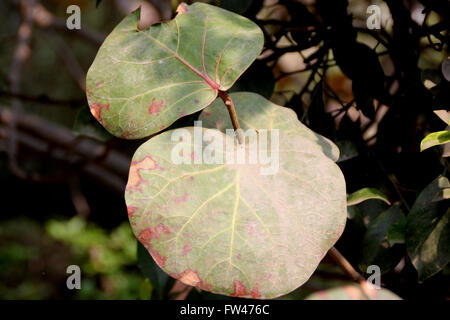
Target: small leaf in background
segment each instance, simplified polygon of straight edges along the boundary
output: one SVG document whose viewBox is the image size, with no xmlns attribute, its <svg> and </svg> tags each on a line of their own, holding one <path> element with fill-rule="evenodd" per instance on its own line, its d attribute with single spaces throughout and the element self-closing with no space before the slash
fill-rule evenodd
<svg viewBox="0 0 450 320">
<path fill-rule="evenodd" d="M 436 115 L 448 125 L 450 125 L 450 111 L 444 110 L 436 110 L 434 111 L 433 111 Z"/>
<path fill-rule="evenodd" d="M 390 203 L 386 195 L 380 191 L 374 188 L 363 188 L 359 190 L 349 195 L 348 194 L 347 203 L 348 206 L 352 206 L 360 203 L 367 200 L 372 199 L 376 199 L 381 200 L 387 203 L 387 204 L 391 204 Z"/>
<path fill-rule="evenodd" d="M 143 281 L 142 281 L 141 285 L 139 289 L 139 296 L 141 300 L 150 300 L 152 295 L 152 292 L 153 288 L 151 283 L 149 279 L 148 278 Z"/>
<path fill-rule="evenodd" d="M 370 265 L 379 265 L 382 274 L 386 273 L 396 266 L 404 254 L 404 250 L 400 247 L 391 247 L 388 242 L 386 235 L 390 227 L 404 218 L 404 214 L 398 205 L 394 205 L 374 219 L 372 223 L 369 226 L 365 234 L 361 245 L 362 253 L 359 263 L 359 269 L 364 272 L 365 272 Z"/>
<path fill-rule="evenodd" d="M 352 141 L 348 140 L 341 140 L 343 141 L 339 141 L 336 143 L 340 151 L 340 156 L 337 162 L 339 163 L 353 158 L 358 156 L 358 151 L 356 146 Z"/>
<path fill-rule="evenodd" d="M 392 246 L 396 244 L 404 244 L 405 242 L 406 222 L 406 217 L 393 224 L 392 225 L 388 230 L 386 234 L 386 238 L 390 246 Z"/>
<path fill-rule="evenodd" d="M 172 131 L 167 131 L 154 137 L 139 147 L 133 158 L 125 197 L 130 214 L 130 221 L 135 234 L 163 270 L 182 282 L 211 292 L 233 296 L 259 298 L 272 298 L 288 293 L 304 283 L 311 275 L 327 252 L 342 234 L 346 220 L 346 203 L 345 182 L 339 168 L 334 162 L 338 157 L 338 148 L 328 140 L 314 133 L 300 122 L 292 110 L 278 106 L 254 93 L 233 93 L 232 97 L 241 123 L 247 128 L 279 129 L 279 170 L 272 175 L 261 175 L 262 164 L 175 164 L 170 160 L 173 148 L 180 143 L 172 140 Z M 210 128 L 234 147 L 235 139 L 222 133 L 232 127 L 227 110 L 222 101 L 218 100 L 200 114 L 205 126 L 219 126 L 223 132 Z M 214 154 L 224 154 L 223 147 L 183 138 L 182 144 L 188 147 L 189 154 L 201 145 L 203 149 L 214 147 Z M 183 128 L 192 135 L 194 128 Z"/>
<path fill-rule="evenodd" d="M 443 75 L 446 80 L 450 82 L 450 57 L 447 57 L 442 64 L 441 69 Z"/>
<path fill-rule="evenodd" d="M 399 296 L 386 289 L 377 289 L 372 285 L 366 282 L 360 285 L 356 284 L 349 284 L 344 286 L 316 292 L 310 296 L 306 297 L 306 300 L 402 300 Z"/>
<path fill-rule="evenodd" d="M 228 90 L 261 52 L 265 38 L 260 28 L 253 22 L 232 12 L 207 4 L 197 2 L 189 6 L 181 3 L 176 19 L 151 26 L 144 30 L 138 30 L 140 15 L 139 9 L 127 16 L 110 34 L 102 45 L 87 74 L 86 90 L 91 112 L 100 123 L 113 135 L 126 139 L 142 138 L 161 131 L 178 119 L 203 109 L 215 100 L 218 90 Z"/>
<path fill-rule="evenodd" d="M 421 141 L 420 150 L 423 151 L 434 146 L 445 144 L 449 142 L 450 142 L 450 131 L 439 131 L 437 132 L 433 132 L 428 135 Z"/>
<path fill-rule="evenodd" d="M 138 265 L 141 270 L 145 276 L 150 282 L 152 288 L 156 290 L 159 299 L 162 299 L 164 296 L 166 285 L 169 279 L 169 277 L 155 262 L 151 256 L 142 244 L 138 242 L 137 254 L 138 258 Z"/>
<path fill-rule="evenodd" d="M 441 270 L 446 265 L 450 262 L 450 217 L 449 200 L 433 201 L 442 189 L 449 188 L 450 186 L 449 180 L 443 176 L 439 176 L 419 194 L 410 212 L 407 217 L 406 232 L 406 243 L 408 254 L 419 275 L 419 281 L 423 281 Z"/>
<path fill-rule="evenodd" d="M 104 129 L 96 120 L 92 115 L 87 108 L 83 107 L 78 113 L 75 120 L 72 130 L 73 134 L 85 136 L 104 142 L 107 142 L 114 137 L 106 131 Z"/>
</svg>

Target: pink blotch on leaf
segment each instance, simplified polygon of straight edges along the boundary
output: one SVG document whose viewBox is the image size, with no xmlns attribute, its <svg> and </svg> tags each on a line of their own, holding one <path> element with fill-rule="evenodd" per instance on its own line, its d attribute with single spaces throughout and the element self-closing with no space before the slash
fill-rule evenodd
<svg viewBox="0 0 450 320">
<path fill-rule="evenodd" d="M 181 197 L 174 197 L 174 203 L 177 204 L 182 203 L 187 201 L 189 196 L 189 193 L 185 192 Z"/>
<path fill-rule="evenodd" d="M 141 160 L 137 161 L 133 161 L 130 166 L 128 181 L 126 189 L 131 189 L 139 185 L 142 181 L 141 171 L 144 170 L 151 170 L 155 169 L 159 167 L 157 162 L 150 156 L 146 156 Z"/>
<path fill-rule="evenodd" d="M 261 296 L 261 295 L 259 291 L 258 285 L 255 285 L 252 289 L 250 294 L 252 299 L 260 298 Z"/>
<path fill-rule="evenodd" d="M 235 280 L 233 284 L 234 291 L 232 295 L 232 296 L 236 297 L 243 296 L 247 296 L 247 289 L 246 287 L 241 281 Z"/>
<path fill-rule="evenodd" d="M 103 104 L 96 102 L 94 102 L 94 103 L 90 105 L 90 110 L 93 116 L 103 125 L 102 113 L 104 109 L 109 110 L 110 110 L 110 105 L 108 104 Z"/>
<path fill-rule="evenodd" d="M 190 243 L 187 243 L 183 246 L 182 251 L 182 256 L 186 255 L 188 253 L 192 250 L 192 247 Z"/>
<path fill-rule="evenodd" d="M 148 113 L 151 114 L 159 113 L 161 110 L 161 108 L 165 106 L 165 104 L 163 100 L 159 101 L 159 102 L 154 98 L 153 98 L 151 103 L 148 108 Z"/>
<path fill-rule="evenodd" d="M 138 208 L 134 206 L 129 205 L 128 207 L 127 205 L 127 211 L 129 219 L 133 219 L 134 218 L 134 214 L 137 210 Z"/>
</svg>

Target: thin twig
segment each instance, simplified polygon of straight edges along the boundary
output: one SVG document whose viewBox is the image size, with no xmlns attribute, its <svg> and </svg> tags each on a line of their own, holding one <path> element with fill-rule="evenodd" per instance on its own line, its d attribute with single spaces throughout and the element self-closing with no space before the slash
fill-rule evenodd
<svg viewBox="0 0 450 320">
<path fill-rule="evenodd" d="M 20 6 L 22 17 L 22 22 L 19 27 L 18 32 L 18 36 L 16 46 L 14 51 L 10 74 L 10 90 L 12 94 L 18 94 L 20 90 L 21 74 L 23 64 L 28 58 L 30 54 L 30 41 L 32 33 L 33 21 L 33 11 L 36 4 L 36 0 L 20 0 Z M 21 102 L 17 99 L 13 99 L 12 102 L 13 110 L 9 127 L 8 157 L 11 171 L 16 175 L 22 178 L 26 176 L 25 172 L 22 170 L 17 162 L 17 139 L 16 128 L 18 116 L 21 110 Z"/>
<path fill-rule="evenodd" d="M 346 258 L 334 247 L 332 247 L 328 252 L 328 254 L 339 266 L 352 280 L 357 282 L 366 281 L 366 280 L 361 274 L 357 272 Z"/>
<path fill-rule="evenodd" d="M 115 150 L 107 150 L 103 143 L 88 139 L 80 139 L 76 136 L 70 130 L 66 128 L 45 120 L 37 116 L 24 113 L 19 113 L 17 128 L 29 132 L 32 136 L 58 147 L 69 151 L 73 154 L 83 157 L 88 162 L 97 162 L 122 177 L 126 177 L 128 175 L 130 159 L 129 157 Z M 9 126 L 12 119 L 12 109 L 0 107 L 0 123 Z"/>
</svg>

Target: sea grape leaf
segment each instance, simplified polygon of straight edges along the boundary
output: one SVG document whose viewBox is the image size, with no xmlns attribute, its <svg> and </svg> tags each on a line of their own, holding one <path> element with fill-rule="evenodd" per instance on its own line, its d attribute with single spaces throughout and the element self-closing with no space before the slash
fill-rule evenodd
<svg viewBox="0 0 450 320">
<path fill-rule="evenodd" d="M 363 188 L 349 195 L 347 200 L 347 204 L 348 206 L 352 206 L 360 203 L 367 200 L 372 199 L 382 200 L 388 204 L 390 204 L 390 203 L 386 195 L 382 192 L 374 188 Z"/>
<path fill-rule="evenodd" d="M 339 159 L 339 150 L 337 146 L 328 139 L 316 133 L 308 128 L 298 120 L 297 115 L 291 109 L 274 104 L 257 93 L 247 92 L 238 92 L 229 94 L 236 106 L 236 110 L 242 130 L 255 129 L 266 129 L 270 130 L 274 128 L 281 129 L 290 137 L 291 132 L 295 137 L 304 138 L 303 143 L 309 145 L 305 148 L 312 148 L 323 151 L 334 163 Z M 202 122 L 204 127 L 215 128 L 222 132 L 233 128 L 231 122 L 227 109 L 223 107 L 223 103 L 219 98 L 201 113 L 199 118 Z M 274 127 L 279 124 L 281 127 Z M 289 143 L 287 140 L 282 143 Z M 295 140 L 291 142 L 295 145 Z"/>
<path fill-rule="evenodd" d="M 365 282 L 360 285 L 354 283 L 338 287 L 333 288 L 326 290 L 321 290 L 314 293 L 305 298 L 307 300 L 402 300 L 399 296 L 388 290 L 383 288 L 379 289 L 367 282 Z"/>
<path fill-rule="evenodd" d="M 216 98 L 218 90 L 228 90 L 260 53 L 264 40 L 262 32 L 256 24 L 246 18 L 220 8 L 202 3 L 195 3 L 191 5 L 181 4 L 178 9 L 178 14 L 173 20 L 156 24 L 144 30 L 138 30 L 140 8 L 125 18 L 110 34 L 100 48 L 94 61 L 87 74 L 87 96 L 91 112 L 102 125 L 113 135 L 127 139 L 135 139 L 145 137 L 163 130 L 179 118 L 205 108 Z"/>
<path fill-rule="evenodd" d="M 405 241 L 406 243 L 408 254 L 414 266 L 418 270 L 419 281 L 423 281 L 438 272 L 450 262 L 450 217 L 449 200 L 435 201 L 434 200 L 441 190 L 450 187 L 450 182 L 445 176 L 439 176 L 422 191 L 417 198 L 410 212 L 407 216 Z"/>
<path fill-rule="evenodd" d="M 226 163 L 222 164 L 175 164 L 172 158 L 180 146 L 187 147 L 182 151 L 194 159 L 201 153 L 197 148 L 202 147 L 204 151 L 213 144 L 208 141 L 172 138 L 175 130 L 163 132 L 140 146 L 133 157 L 125 196 L 131 225 L 134 233 L 164 271 L 184 283 L 215 293 L 241 297 L 272 298 L 288 293 L 304 283 L 312 274 L 326 253 L 342 234 L 346 219 L 346 203 L 345 180 L 339 168 L 329 156 L 338 159 L 337 147 L 326 139 L 315 134 L 299 122 L 292 110 L 274 105 L 257 94 L 232 94 L 242 124 L 259 128 L 279 128 L 279 169 L 274 175 L 260 175 L 260 169 L 265 166 L 261 163 L 251 164 Z M 215 129 L 190 128 L 182 129 L 193 137 L 196 129 L 205 134 L 210 131 L 231 145 L 234 152 L 238 147 L 236 139 Z M 225 105 L 214 104 L 205 111 L 210 119 L 218 119 Z M 213 153 L 219 155 L 225 155 L 224 147 L 214 144 Z M 270 147 L 276 139 L 268 141 Z"/>
</svg>

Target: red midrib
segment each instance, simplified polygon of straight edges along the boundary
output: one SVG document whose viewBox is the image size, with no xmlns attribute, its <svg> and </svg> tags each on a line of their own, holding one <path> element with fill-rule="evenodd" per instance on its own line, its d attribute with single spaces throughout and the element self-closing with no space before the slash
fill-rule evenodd
<svg viewBox="0 0 450 320">
<path fill-rule="evenodd" d="M 220 89 L 220 85 L 215 82 L 211 79 L 206 74 L 202 73 L 192 66 L 185 60 L 182 58 L 177 54 L 175 56 L 179 61 L 185 65 L 191 70 L 203 79 L 204 79 L 207 84 L 214 90 L 218 91 Z"/>
</svg>

